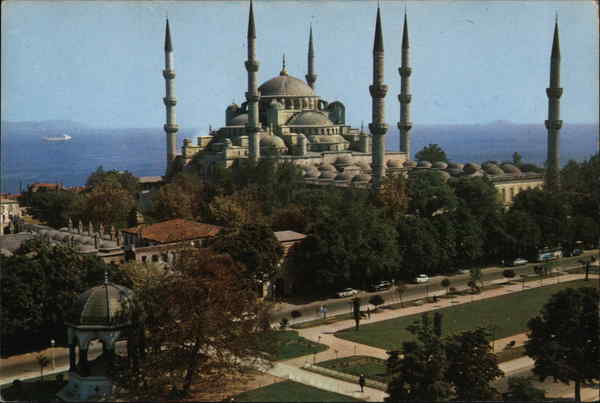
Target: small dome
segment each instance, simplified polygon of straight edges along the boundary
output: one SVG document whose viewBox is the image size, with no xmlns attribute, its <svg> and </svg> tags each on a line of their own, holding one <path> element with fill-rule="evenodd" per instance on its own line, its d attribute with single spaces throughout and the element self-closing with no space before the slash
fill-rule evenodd
<svg viewBox="0 0 600 403">
<path fill-rule="evenodd" d="M 231 104 L 227 107 L 228 112 L 229 111 L 235 111 L 239 110 L 239 106 L 237 104 L 233 103 Z"/>
<path fill-rule="evenodd" d="M 94 243 L 94 242 L 93 238 L 89 237 L 82 237 L 81 243 L 84 244 L 89 245 L 93 245 Z"/>
<path fill-rule="evenodd" d="M 334 180 L 337 181 L 349 181 L 353 178 L 352 177 L 349 173 L 345 172 L 342 172 L 337 175 Z"/>
<path fill-rule="evenodd" d="M 262 98 L 268 97 L 295 96 L 315 96 L 314 90 L 303 81 L 287 74 L 281 74 L 263 83 L 258 89 Z"/>
<path fill-rule="evenodd" d="M 489 175 L 501 175 L 504 173 L 502 169 L 500 169 L 497 165 L 490 163 L 486 163 L 488 164 L 484 164 L 483 167 L 484 171 Z"/>
<path fill-rule="evenodd" d="M 390 168 L 402 168 L 402 164 L 400 161 L 396 160 L 388 160 L 386 165 Z"/>
<path fill-rule="evenodd" d="M 74 327 L 83 328 L 89 327 L 94 328 L 116 328 L 126 326 L 130 324 L 130 312 L 133 302 L 133 292 L 125 287 L 111 283 L 107 283 L 92 288 L 79 295 L 70 311 L 67 313 L 67 324 Z"/>
<path fill-rule="evenodd" d="M 402 165 L 406 168 L 415 168 L 417 165 L 418 164 L 414 161 L 407 161 Z"/>
<path fill-rule="evenodd" d="M 474 163 L 467 163 L 464 167 L 463 172 L 470 175 L 473 174 L 478 171 L 482 169 L 481 168 L 478 164 Z"/>
<path fill-rule="evenodd" d="M 448 164 L 442 161 L 437 161 L 432 164 L 432 167 L 436 169 L 446 169 L 448 168 Z"/>
<path fill-rule="evenodd" d="M 458 163 L 450 162 L 447 168 L 450 169 L 458 169 L 462 170 L 464 168 L 464 164 Z"/>
<path fill-rule="evenodd" d="M 77 250 L 81 253 L 92 253 L 96 251 L 96 250 L 93 246 L 89 245 L 83 245 L 85 244 L 77 246 Z"/>
<path fill-rule="evenodd" d="M 344 167 L 351 165 L 352 165 L 352 158 L 350 155 L 346 154 L 344 154 L 337 158 L 335 162 L 334 161 L 335 166 Z"/>
<path fill-rule="evenodd" d="M 516 175 L 521 174 L 521 170 L 514 165 L 506 163 L 501 165 L 501 168 L 505 173 L 510 174 Z"/>
<path fill-rule="evenodd" d="M 62 240 L 62 234 L 58 231 L 51 231 L 50 236 L 53 240 Z"/>
<path fill-rule="evenodd" d="M 68 227 L 63 227 L 58 230 L 62 232 L 67 232 L 69 231 Z"/>
<path fill-rule="evenodd" d="M 353 177 L 352 180 L 353 183 L 367 183 L 371 180 L 371 176 L 367 174 L 360 174 Z"/>
<path fill-rule="evenodd" d="M 333 171 L 322 171 L 321 176 L 320 174 L 319 179 L 333 179 L 337 177 L 337 173 Z"/>
<path fill-rule="evenodd" d="M 288 121 L 287 126 L 332 126 L 333 124 L 326 114 L 321 112 L 315 111 L 305 111 L 297 114 Z"/>
<path fill-rule="evenodd" d="M 247 113 L 243 113 L 234 117 L 228 124 L 228 126 L 245 126 L 248 122 L 248 115 Z"/>
<path fill-rule="evenodd" d="M 319 163 L 318 169 L 321 171 L 337 171 L 337 170 L 334 165 L 327 163 L 321 163 L 320 165 Z"/>
<path fill-rule="evenodd" d="M 436 171 L 442 178 L 443 181 L 446 182 L 450 179 L 451 176 L 450 173 L 440 170 L 441 171 Z"/>
<path fill-rule="evenodd" d="M 450 175 L 455 176 L 460 176 L 463 172 L 463 170 L 462 169 L 454 168 L 449 168 L 447 171 Z"/>
<path fill-rule="evenodd" d="M 262 136 L 260 140 L 260 145 L 261 149 L 266 148 L 275 149 L 280 151 L 283 150 L 287 150 L 285 143 L 281 137 L 274 135 L 268 135 L 266 136 Z"/>
<path fill-rule="evenodd" d="M 320 172 L 317 168 L 313 167 L 310 167 L 306 169 L 304 176 L 307 178 L 318 178 L 320 174 Z"/>
<path fill-rule="evenodd" d="M 357 165 L 361 170 L 366 171 L 371 171 L 371 166 L 368 162 L 364 161 L 360 161 L 356 163 L 356 167 Z"/>
<path fill-rule="evenodd" d="M 420 168 L 431 168 L 432 166 L 432 164 L 428 161 L 422 160 L 418 162 L 417 167 Z"/>
</svg>

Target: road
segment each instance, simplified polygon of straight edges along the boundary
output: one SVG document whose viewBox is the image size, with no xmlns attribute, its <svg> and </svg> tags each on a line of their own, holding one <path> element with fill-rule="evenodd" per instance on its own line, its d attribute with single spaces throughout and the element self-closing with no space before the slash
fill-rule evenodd
<svg viewBox="0 0 600 403">
<path fill-rule="evenodd" d="M 352 312 L 352 297 L 332 298 L 314 301 L 303 305 L 281 304 L 276 306 L 272 321 L 277 324 L 283 317 L 288 318 L 290 324 L 305 322 L 323 317 L 319 307 L 323 306 L 327 308 L 327 315 L 336 315 Z M 424 284 L 408 284 L 402 298 L 404 302 L 446 292 L 440 283 L 445 278 L 449 278 L 451 282 L 450 286 L 459 289 L 467 288 L 470 277 L 468 273 L 449 276 L 438 276 L 430 278 L 429 282 Z M 364 305 L 372 295 L 378 294 L 382 296 L 387 303 L 394 302 L 400 302 L 397 294 L 393 288 L 386 291 L 376 292 L 360 291 L 358 295 Z M 562 271 L 581 266 L 577 260 L 599 254 L 597 250 L 591 250 L 576 258 L 565 259 L 557 269 Z M 490 267 L 482 270 L 482 276 L 484 283 L 503 278 L 502 272 L 509 267 Z M 540 263 L 531 263 L 523 266 L 511 267 L 516 273 L 516 280 L 521 274 L 534 275 L 534 266 Z M 290 313 L 294 310 L 300 311 L 301 315 L 298 319 L 292 319 Z"/>
</svg>

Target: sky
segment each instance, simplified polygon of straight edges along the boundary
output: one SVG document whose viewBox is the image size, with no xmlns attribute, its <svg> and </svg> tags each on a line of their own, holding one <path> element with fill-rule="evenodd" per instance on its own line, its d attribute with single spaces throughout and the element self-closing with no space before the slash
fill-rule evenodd
<svg viewBox="0 0 600 403">
<path fill-rule="evenodd" d="M 247 84 L 245 66 L 248 1 L 68 1 L 56 2 L 9 0 L 2 2 L 1 117 L 4 121 L 71 120 L 102 128 L 162 127 L 165 121 L 164 94 L 164 17 L 169 16 L 175 56 L 177 111 L 177 123 L 183 128 L 203 130 L 224 125 L 225 109 L 232 101 L 243 103 Z M 385 55 L 385 82 L 389 87 L 386 103 L 386 122 L 393 127 L 399 119 L 399 74 L 403 12 L 407 9 L 411 50 L 412 124 L 483 124 L 499 120 L 521 123 L 542 123 L 547 117 L 547 98 L 545 92 L 549 78 L 549 63 L 555 16 L 559 19 L 562 62 L 561 84 L 565 91 L 561 99 L 561 119 L 571 123 L 597 123 L 599 106 L 599 75 L 598 8 L 592 0 L 538 1 L 381 1 Z M 313 25 L 316 55 L 317 93 L 327 101 L 341 100 L 346 106 L 346 121 L 356 127 L 370 121 L 371 101 L 368 89 L 372 76 L 372 49 L 377 1 L 298 1 L 254 0 L 257 37 L 258 78 L 261 83 L 279 74 L 283 52 L 286 56 L 289 74 L 302 79 L 305 75 L 309 23 Z"/>
</svg>

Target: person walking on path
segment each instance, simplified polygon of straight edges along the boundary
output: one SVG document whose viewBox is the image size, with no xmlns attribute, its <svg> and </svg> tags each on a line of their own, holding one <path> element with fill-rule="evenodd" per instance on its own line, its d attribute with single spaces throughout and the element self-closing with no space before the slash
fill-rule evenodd
<svg viewBox="0 0 600 403">
<path fill-rule="evenodd" d="M 366 381 L 364 374 L 361 374 L 359 378 L 358 384 L 359 383 L 361 389 L 361 393 L 365 392 L 364 391 L 364 388 Z"/>
</svg>

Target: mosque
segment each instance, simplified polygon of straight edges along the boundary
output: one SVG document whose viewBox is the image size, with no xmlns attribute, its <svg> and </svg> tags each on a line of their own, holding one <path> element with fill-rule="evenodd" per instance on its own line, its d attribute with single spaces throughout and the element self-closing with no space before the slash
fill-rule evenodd
<svg viewBox="0 0 600 403">
<path fill-rule="evenodd" d="M 411 160 L 410 81 L 410 48 L 407 18 L 405 13 L 401 47 L 399 110 L 400 152 L 385 151 L 385 136 L 388 130 L 384 114 L 384 101 L 389 88 L 384 83 L 384 49 L 380 7 L 377 8 L 373 52 L 373 78 L 369 90 L 372 100 L 372 117 L 368 132 L 346 124 L 345 105 L 337 100 L 330 102 L 320 98 L 316 91 L 315 59 L 312 26 L 308 41 L 307 73 L 305 81 L 288 74 L 284 57 L 280 74 L 257 86 L 259 63 L 256 57 L 256 30 L 252 0 L 249 9 L 246 68 L 248 85 L 242 105 L 232 104 L 225 109 L 225 126 L 215 130 L 210 129 L 208 135 L 185 140 L 180 154 L 177 150 L 176 98 L 174 89 L 175 73 L 173 66 L 174 55 L 169 24 L 167 19 L 164 48 L 165 52 L 165 68 L 162 73 L 166 83 L 166 95 L 163 99 L 166 108 L 167 170 L 174 166 L 196 167 L 202 177 L 210 177 L 217 167 L 228 167 L 243 160 L 257 161 L 268 158 L 291 162 L 301 167 L 306 183 L 323 185 L 371 187 L 378 190 L 385 172 L 411 174 L 427 169 L 438 170 L 444 178 L 486 176 L 495 184 L 504 203 L 508 205 L 517 193 L 525 189 L 558 186 L 559 134 L 562 122 L 559 118 L 559 99 L 562 93 L 559 83 L 560 57 L 557 22 L 555 28 L 551 59 L 550 86 L 546 91 L 549 100 L 548 119 L 545 123 L 548 131 L 548 150 L 546 177 L 530 167 L 523 170 L 511 163 L 491 161 L 481 165 L 474 163 L 462 164 Z"/>
</svg>

